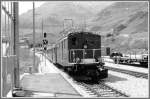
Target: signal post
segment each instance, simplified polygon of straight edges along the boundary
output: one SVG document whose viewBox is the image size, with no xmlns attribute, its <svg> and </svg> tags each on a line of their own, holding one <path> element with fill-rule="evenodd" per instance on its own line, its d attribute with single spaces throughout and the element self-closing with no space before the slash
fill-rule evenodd
<svg viewBox="0 0 150 99">
<path fill-rule="evenodd" d="M 48 41 L 47 38 L 46 40 L 47 34 L 45 31 L 43 35 L 44 36 L 43 43 L 43 49 L 46 57 L 47 47 Z M 46 58 L 45 59 L 45 67 L 46 65 Z"/>
</svg>

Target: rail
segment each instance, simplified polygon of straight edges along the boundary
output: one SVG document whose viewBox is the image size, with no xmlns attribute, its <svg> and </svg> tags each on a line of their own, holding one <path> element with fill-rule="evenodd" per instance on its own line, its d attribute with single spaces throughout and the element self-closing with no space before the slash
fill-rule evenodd
<svg viewBox="0 0 150 99">
<path fill-rule="evenodd" d="M 124 93 L 113 88 L 109 86 L 102 82 L 100 82 L 97 84 L 89 84 L 82 82 L 76 82 L 78 85 L 82 87 L 82 85 L 87 93 L 89 93 L 93 98 L 93 96 L 96 97 L 130 97 Z"/>
<path fill-rule="evenodd" d="M 143 73 L 132 71 L 120 69 L 106 66 L 104 67 L 110 70 L 123 73 L 131 75 L 137 77 L 141 77 L 147 79 L 148 79 L 148 74 L 147 73 Z"/>
</svg>

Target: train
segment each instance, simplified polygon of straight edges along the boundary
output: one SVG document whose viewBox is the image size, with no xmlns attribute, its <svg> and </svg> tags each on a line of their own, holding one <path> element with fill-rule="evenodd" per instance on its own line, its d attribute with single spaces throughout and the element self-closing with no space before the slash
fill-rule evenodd
<svg viewBox="0 0 150 99">
<path fill-rule="evenodd" d="M 123 54 L 119 52 L 113 52 L 110 56 L 113 60 L 114 58 L 114 62 L 117 63 L 132 63 L 137 62 L 141 64 L 141 65 L 148 66 L 148 54 L 134 54 L 136 53 L 132 54 L 131 53 L 129 54 Z"/>
<path fill-rule="evenodd" d="M 64 70 L 68 72 L 70 74 L 75 75 L 88 77 L 90 79 L 94 81 L 96 81 L 100 79 L 103 79 L 108 77 L 108 69 L 104 68 L 104 62 L 101 56 L 101 36 L 97 34 L 95 34 L 91 32 L 86 32 L 80 31 L 82 32 L 71 32 L 59 39 L 57 43 L 53 45 L 53 47 L 47 50 L 48 56 L 50 59 L 52 63 L 62 66 Z"/>
</svg>

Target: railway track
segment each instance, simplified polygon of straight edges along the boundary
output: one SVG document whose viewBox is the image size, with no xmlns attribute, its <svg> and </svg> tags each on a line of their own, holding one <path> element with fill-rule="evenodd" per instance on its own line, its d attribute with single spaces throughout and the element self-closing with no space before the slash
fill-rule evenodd
<svg viewBox="0 0 150 99">
<path fill-rule="evenodd" d="M 78 80 L 73 79 L 73 82 L 83 89 L 86 93 L 87 93 L 92 97 L 130 97 L 124 93 L 113 88 L 107 85 L 103 82 L 100 82 L 96 84 L 87 83 L 80 81 L 76 81 Z M 75 77 L 73 77 L 69 75 L 68 74 L 69 77 L 73 78 Z M 49 59 L 48 56 L 47 58 Z"/>
<path fill-rule="evenodd" d="M 121 92 L 115 89 L 114 89 L 111 87 L 101 82 L 100 82 L 97 84 L 89 84 L 81 82 L 76 82 L 79 86 L 83 88 L 87 93 L 90 93 L 88 94 L 92 97 L 130 97 L 124 93 Z"/>
<path fill-rule="evenodd" d="M 148 74 L 147 73 L 143 73 L 132 71 L 122 69 L 116 68 L 106 66 L 104 67 L 110 70 L 123 73 L 131 75 L 135 77 L 148 79 Z"/>
</svg>

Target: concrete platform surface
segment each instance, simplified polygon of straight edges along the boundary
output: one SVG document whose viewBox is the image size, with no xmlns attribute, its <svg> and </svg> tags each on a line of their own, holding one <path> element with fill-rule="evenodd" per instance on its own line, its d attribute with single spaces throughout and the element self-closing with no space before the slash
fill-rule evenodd
<svg viewBox="0 0 150 99">
<path fill-rule="evenodd" d="M 32 74 L 23 76 L 20 82 L 20 87 L 21 85 L 22 89 L 28 91 L 27 93 L 30 93 L 25 96 L 29 97 L 62 97 L 60 98 L 65 97 L 73 97 L 77 98 L 82 97 L 69 83 L 65 80 L 63 76 L 58 73 L 49 73 L 45 74 Z"/>
</svg>

